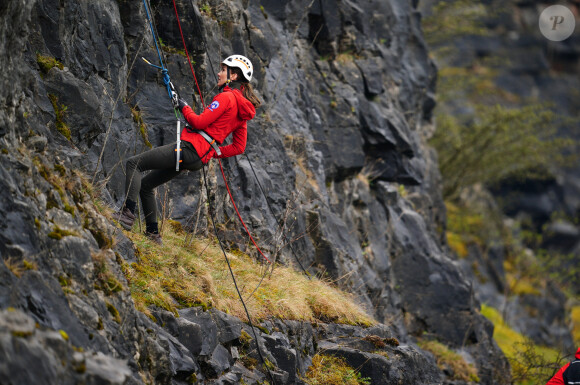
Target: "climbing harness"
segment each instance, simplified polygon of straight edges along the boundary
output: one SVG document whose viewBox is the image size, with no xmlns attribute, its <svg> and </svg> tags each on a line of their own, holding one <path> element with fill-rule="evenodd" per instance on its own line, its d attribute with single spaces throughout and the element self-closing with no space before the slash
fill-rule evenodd
<svg viewBox="0 0 580 385">
<path fill-rule="evenodd" d="M 168 71 L 166 67 L 159 47 L 157 38 L 153 24 L 152 18 L 149 11 L 148 0 L 143 0 L 147 18 L 160 62 L 160 66 L 153 64 L 143 57 L 142 60 L 149 65 L 160 70 L 162 74 L 163 80 L 172 103 L 177 122 L 176 125 L 176 171 L 179 171 L 179 166 L 182 161 L 181 156 L 181 123 L 177 113 L 176 107 L 178 104 L 178 95 L 170 79 Z"/>
<path fill-rule="evenodd" d="M 221 151 L 215 139 L 214 139 L 208 134 L 205 131 L 201 130 L 196 131 L 207 141 L 214 150 L 218 156 L 221 156 Z"/>
</svg>

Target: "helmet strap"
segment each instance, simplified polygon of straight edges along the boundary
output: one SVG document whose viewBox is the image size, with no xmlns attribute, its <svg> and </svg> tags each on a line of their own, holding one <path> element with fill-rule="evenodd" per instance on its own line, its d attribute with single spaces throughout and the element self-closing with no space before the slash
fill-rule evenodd
<svg viewBox="0 0 580 385">
<path fill-rule="evenodd" d="M 227 77 L 226 84 L 229 84 L 231 82 L 230 75 L 230 67 L 226 65 L 227 73 Z"/>
</svg>

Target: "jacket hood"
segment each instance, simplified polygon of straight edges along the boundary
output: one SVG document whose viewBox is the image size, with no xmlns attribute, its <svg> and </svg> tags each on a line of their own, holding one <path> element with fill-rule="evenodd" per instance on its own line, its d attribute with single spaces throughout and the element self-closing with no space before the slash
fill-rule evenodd
<svg viewBox="0 0 580 385">
<path fill-rule="evenodd" d="M 226 86 L 225 91 L 230 91 L 235 97 L 237 102 L 238 108 L 238 117 L 242 120 L 247 121 L 253 119 L 255 116 L 256 111 L 252 103 L 244 97 L 240 90 L 230 88 Z"/>
</svg>

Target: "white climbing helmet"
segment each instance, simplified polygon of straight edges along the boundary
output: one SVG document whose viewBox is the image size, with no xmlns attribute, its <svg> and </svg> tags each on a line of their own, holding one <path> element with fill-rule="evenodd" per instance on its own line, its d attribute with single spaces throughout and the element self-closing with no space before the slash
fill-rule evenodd
<svg viewBox="0 0 580 385">
<path fill-rule="evenodd" d="M 251 62 L 247 57 L 240 55 L 231 55 L 221 62 L 230 67 L 236 67 L 240 69 L 248 82 L 251 81 L 253 73 L 253 66 Z"/>
</svg>

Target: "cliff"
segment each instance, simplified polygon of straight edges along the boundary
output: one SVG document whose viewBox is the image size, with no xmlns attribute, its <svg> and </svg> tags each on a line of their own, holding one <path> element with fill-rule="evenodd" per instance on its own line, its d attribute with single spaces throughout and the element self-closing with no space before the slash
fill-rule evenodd
<svg viewBox="0 0 580 385">
<path fill-rule="evenodd" d="M 507 362 L 492 338 L 493 326 L 481 314 L 471 285 L 443 242 L 445 218 L 436 155 L 426 142 L 434 128 L 432 117 L 436 71 L 423 40 L 417 2 L 381 1 L 239 1 L 177 2 L 186 40 L 207 103 L 213 90 L 218 63 L 230 53 L 247 55 L 255 64 L 254 85 L 265 104 L 249 127 L 247 156 L 223 161 L 235 201 L 261 247 L 281 263 L 299 268 L 296 259 L 314 275 L 325 276 L 356 295 L 357 300 L 378 323 L 371 328 L 276 319 L 262 320 L 258 343 L 266 353 L 272 369 L 250 368 L 235 357 L 248 325 L 216 309 L 184 308 L 176 315 L 152 307 L 153 320 L 136 310 L 121 266 L 138 261 L 131 241 L 96 209 L 94 195 L 113 208 L 123 202 L 124 160 L 131 155 L 174 140 L 175 118 L 159 73 L 139 58 L 157 59 L 142 2 L 100 0 L 88 2 L 42 0 L 8 2 L 0 6 L 1 77 L 0 98 L 0 197 L 0 252 L 4 263 L 0 265 L 1 383 L 97 383 L 256 383 L 265 380 L 282 384 L 300 383 L 315 353 L 323 351 L 342 357 L 373 383 L 459 383 L 454 374 L 437 366 L 434 357 L 417 346 L 418 338 L 439 340 L 475 366 L 481 384 L 506 383 L 509 375 Z M 222 235 L 230 247 L 254 254 L 239 229 L 222 180 L 210 165 L 210 197 L 204 197 L 199 173 L 184 173 L 158 192 L 165 212 L 188 228 L 207 199 L 215 209 Z M 182 47 L 171 1 L 150 2 L 172 81 L 189 101 L 194 85 Z M 102 268 L 110 272 L 124 289 L 111 291 L 103 281 Z M 380 355 L 367 336 L 401 343 L 383 347 L 388 354 Z M 293 244 L 277 254 L 280 222 Z M 206 213 L 200 223 L 202 231 L 209 230 Z"/>
</svg>

